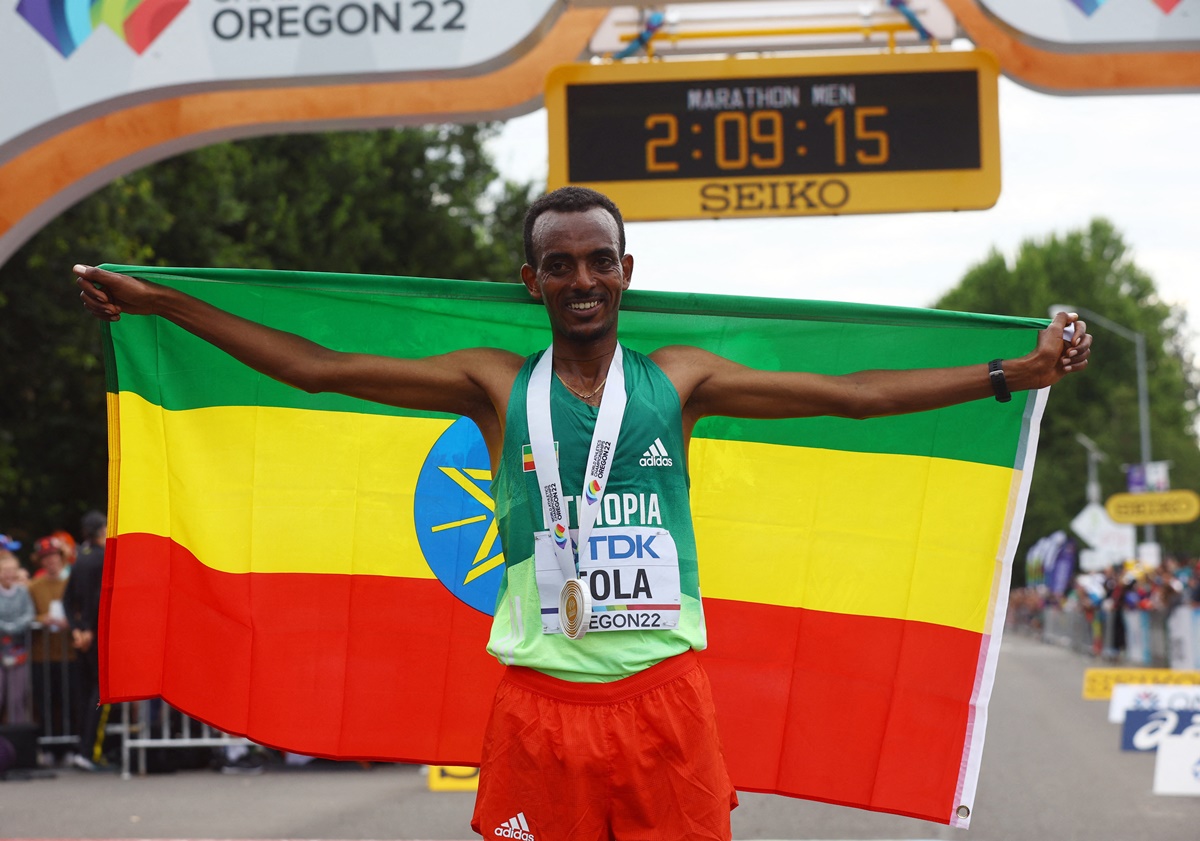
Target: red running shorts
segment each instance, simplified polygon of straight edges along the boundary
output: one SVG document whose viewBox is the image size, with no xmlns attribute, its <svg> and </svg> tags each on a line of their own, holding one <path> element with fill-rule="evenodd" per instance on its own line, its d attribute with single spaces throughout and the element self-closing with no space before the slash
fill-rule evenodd
<svg viewBox="0 0 1200 841">
<path fill-rule="evenodd" d="M 709 682 L 694 652 L 687 651 L 628 678 L 606 684 L 566 682 L 527 668 L 509 666 L 499 686 L 484 741 L 479 788 L 471 827 L 489 841 L 656 841 L 660 839 L 707 839 L 730 841 L 730 812 L 737 804 L 718 738 Z"/>
</svg>

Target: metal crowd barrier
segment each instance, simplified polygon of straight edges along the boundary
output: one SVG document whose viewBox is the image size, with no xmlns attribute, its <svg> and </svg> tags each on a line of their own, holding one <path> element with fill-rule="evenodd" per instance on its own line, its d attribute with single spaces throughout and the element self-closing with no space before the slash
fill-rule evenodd
<svg viewBox="0 0 1200 841">
<path fill-rule="evenodd" d="M 75 713 L 77 702 L 72 692 L 72 684 L 76 682 L 75 665 L 75 652 L 72 647 L 69 629 L 51 627 L 35 622 L 26 632 L 26 650 L 29 654 L 31 686 L 31 706 L 29 720 L 38 723 L 37 744 L 40 752 L 55 747 L 67 746 L 70 750 L 78 750 L 80 739 Z"/>
<path fill-rule="evenodd" d="M 81 685 L 80 663 L 72 646 L 70 630 L 35 624 L 24 633 L 23 644 L 28 656 L 27 664 L 29 685 L 28 703 L 9 724 L 36 724 L 39 762 L 43 762 L 47 753 L 79 753 L 92 760 L 92 745 L 82 745 L 81 730 L 83 726 L 84 706 L 88 700 L 76 696 L 86 688 Z M 147 751 L 251 744 L 248 740 L 226 734 L 178 712 L 162 701 L 152 700 L 113 705 L 100 716 L 99 728 L 106 737 L 115 736 L 120 739 L 121 773 L 125 780 L 132 776 L 132 763 L 136 757 L 139 774 L 147 774 Z M 0 704 L 0 716 L 5 708 Z"/>
<path fill-rule="evenodd" d="M 1071 649 L 1076 652 L 1089 654 L 1093 653 L 1093 625 L 1092 618 L 1081 611 L 1064 611 L 1058 608 L 1046 608 L 1041 615 L 1043 641 L 1052 644 Z"/>
<path fill-rule="evenodd" d="M 210 748 L 252 744 L 248 739 L 229 735 L 176 711 L 160 699 L 123 703 L 120 728 L 121 738 L 121 774 L 123 779 L 131 779 L 131 756 L 136 753 L 138 762 L 138 775 L 147 774 L 147 750 L 206 747 Z"/>
<path fill-rule="evenodd" d="M 1100 608 L 1089 610 L 1065 610 L 1053 605 L 1041 611 L 1041 635 L 1044 642 L 1071 649 L 1076 652 L 1137 666 L 1167 668 L 1171 667 L 1171 645 L 1168 626 L 1171 611 L 1127 609 L 1118 614 L 1111 610 Z M 1117 620 L 1124 623 L 1124 646 L 1117 648 Z M 1191 610 L 1186 605 L 1174 610 Z"/>
</svg>

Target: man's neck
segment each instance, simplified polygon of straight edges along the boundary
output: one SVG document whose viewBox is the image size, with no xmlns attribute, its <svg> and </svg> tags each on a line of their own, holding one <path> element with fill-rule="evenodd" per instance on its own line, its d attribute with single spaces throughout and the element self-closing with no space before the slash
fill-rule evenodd
<svg viewBox="0 0 1200 841">
<path fill-rule="evenodd" d="M 615 352 L 617 343 L 615 338 L 585 344 L 564 342 L 556 338 L 552 348 L 553 369 L 558 375 L 571 377 L 574 384 L 583 385 L 594 384 L 607 376 L 609 365 Z"/>
<path fill-rule="evenodd" d="M 615 338 L 584 344 L 563 342 L 556 338 L 552 351 L 553 373 L 559 380 L 575 397 L 592 406 L 600 406 L 608 378 L 611 362 L 616 351 L 617 344 Z"/>
</svg>

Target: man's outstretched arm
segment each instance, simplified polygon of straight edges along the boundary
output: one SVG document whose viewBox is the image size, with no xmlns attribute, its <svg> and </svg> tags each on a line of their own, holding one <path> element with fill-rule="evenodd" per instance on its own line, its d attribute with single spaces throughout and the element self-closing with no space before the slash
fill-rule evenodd
<svg viewBox="0 0 1200 841">
<path fill-rule="evenodd" d="M 245 364 L 273 378 L 311 393 L 334 392 L 405 408 L 448 412 L 472 417 L 484 429 L 497 426 L 505 408 L 496 402 L 505 400 L 521 361 L 515 354 L 495 349 L 474 349 L 421 359 L 402 359 L 332 350 L 302 337 L 247 320 L 174 289 L 94 267 L 76 266 L 74 270 L 84 306 L 98 318 L 115 321 L 123 315 L 159 315 L 219 348 Z"/>
<path fill-rule="evenodd" d="M 686 422 L 712 415 L 761 418 L 805 417 L 826 415 L 857 418 L 867 418 L 923 411 L 994 396 L 987 363 L 949 368 L 906 370 L 874 370 L 834 376 L 800 372 L 763 371 L 747 367 L 695 347 L 665 347 L 651 355 L 678 388 Z M 1066 375 L 1086 368 L 1093 339 L 1077 316 L 1060 313 L 1040 335 L 1031 353 L 1002 363 L 1008 388 L 1013 392 L 1052 385 Z M 1074 335 L 1068 343 L 1062 339 L 1066 325 L 1074 324 Z"/>
</svg>

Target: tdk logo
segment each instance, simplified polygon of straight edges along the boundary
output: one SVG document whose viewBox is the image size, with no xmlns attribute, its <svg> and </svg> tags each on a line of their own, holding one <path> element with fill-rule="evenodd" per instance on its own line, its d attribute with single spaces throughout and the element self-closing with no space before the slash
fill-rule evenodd
<svg viewBox="0 0 1200 841">
<path fill-rule="evenodd" d="M 651 446 L 643 455 L 639 462 L 642 467 L 663 466 L 669 467 L 673 466 L 673 462 L 660 438 L 656 438 L 654 442 Z"/>
<path fill-rule="evenodd" d="M 607 559 L 612 560 L 628 559 L 635 556 L 639 559 L 649 557 L 656 559 L 660 557 L 652 548 L 652 544 L 657 535 L 644 536 L 640 534 L 632 536 L 621 534 L 610 534 L 612 535 L 591 536 L 588 541 L 592 559 L 597 559 L 601 557 L 599 550 L 603 549 L 607 543 Z"/>
</svg>

